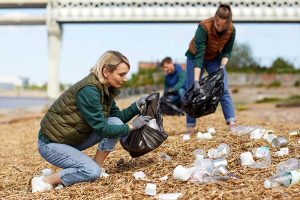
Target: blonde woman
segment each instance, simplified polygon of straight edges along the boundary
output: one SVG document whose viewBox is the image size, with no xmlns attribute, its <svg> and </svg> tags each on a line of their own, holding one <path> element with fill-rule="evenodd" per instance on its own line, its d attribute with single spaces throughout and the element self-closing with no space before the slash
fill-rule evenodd
<svg viewBox="0 0 300 200">
<path fill-rule="evenodd" d="M 120 137 L 127 136 L 133 130 L 143 127 L 151 118 L 147 116 L 138 116 L 130 123 L 128 123 L 135 115 L 140 114 L 140 109 L 145 103 L 145 95 L 125 109 L 120 111 L 113 99 L 120 93 L 119 89 L 127 80 L 126 76 L 129 71 L 130 66 L 127 58 L 119 52 L 115 51 L 106 51 L 99 59 L 96 65 L 90 70 L 90 74 L 75 84 L 62 94 L 52 105 L 42 120 L 38 138 L 38 146 L 39 152 L 43 158 L 51 164 L 63 169 L 59 172 L 48 176 L 33 177 L 32 182 L 32 191 L 37 192 L 49 190 L 55 185 L 60 184 L 67 186 L 80 182 L 95 181 L 101 176 L 101 165 L 108 155 L 113 149 Z M 97 150 L 93 159 L 82 152 L 80 152 L 98 143 L 99 145 Z"/>
</svg>

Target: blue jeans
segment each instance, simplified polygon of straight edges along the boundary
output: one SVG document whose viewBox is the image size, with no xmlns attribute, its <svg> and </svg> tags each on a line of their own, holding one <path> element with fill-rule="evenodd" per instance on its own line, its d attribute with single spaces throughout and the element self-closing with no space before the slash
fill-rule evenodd
<svg viewBox="0 0 300 200">
<path fill-rule="evenodd" d="M 64 168 L 59 172 L 59 176 L 63 184 L 66 186 L 81 182 L 96 181 L 100 176 L 102 171 L 100 166 L 90 157 L 82 152 L 81 151 L 86 149 L 98 143 L 98 149 L 102 151 L 112 151 L 120 138 L 107 139 L 109 138 L 103 138 L 98 134 L 92 132 L 88 138 L 81 144 L 77 146 L 72 146 L 65 144 L 55 143 L 51 143 L 47 144 L 39 140 L 38 145 L 39 152 L 43 158 L 51 164 L 60 168 Z M 116 117 L 111 117 L 106 121 L 110 124 L 115 125 L 120 125 L 124 123 L 118 118 Z"/>
<path fill-rule="evenodd" d="M 232 122 L 230 121 L 235 121 L 235 113 L 232 99 L 230 95 L 228 83 L 228 79 L 226 69 L 224 71 L 224 80 L 223 78 L 224 84 L 224 91 L 223 95 L 220 100 L 224 117 L 227 123 Z M 186 71 L 187 78 L 185 83 L 185 87 L 186 89 L 192 85 L 194 81 L 194 68 L 195 64 L 193 60 L 189 58 L 187 58 L 187 62 Z M 218 57 L 212 60 L 204 61 L 203 66 L 209 74 L 210 74 L 218 70 L 221 64 L 221 58 Z M 187 127 L 195 127 L 196 125 L 196 119 L 186 114 L 186 123 Z M 200 76 L 202 77 L 204 72 L 203 68 L 202 67 Z"/>
<path fill-rule="evenodd" d="M 172 95 L 168 95 L 165 93 L 164 95 L 166 96 L 170 103 L 171 103 L 177 106 L 181 107 L 181 100 L 183 97 L 185 93 L 185 89 L 181 88 L 175 93 L 177 94 Z"/>
</svg>

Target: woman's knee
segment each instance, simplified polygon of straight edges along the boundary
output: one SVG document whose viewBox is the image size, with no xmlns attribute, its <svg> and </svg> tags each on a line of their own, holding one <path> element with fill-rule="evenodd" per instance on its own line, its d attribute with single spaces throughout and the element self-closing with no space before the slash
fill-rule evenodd
<svg viewBox="0 0 300 200">
<path fill-rule="evenodd" d="M 101 175 L 102 171 L 101 167 L 97 164 L 96 163 L 92 165 L 88 165 L 83 167 L 82 172 L 86 177 L 87 181 L 96 181 Z"/>
</svg>

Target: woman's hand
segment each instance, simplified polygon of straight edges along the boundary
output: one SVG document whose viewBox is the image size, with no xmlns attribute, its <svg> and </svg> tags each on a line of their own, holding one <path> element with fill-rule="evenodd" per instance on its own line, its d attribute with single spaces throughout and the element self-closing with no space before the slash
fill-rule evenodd
<svg viewBox="0 0 300 200">
<path fill-rule="evenodd" d="M 129 122 L 129 127 L 131 131 L 134 130 L 141 128 L 147 124 L 150 119 L 152 119 L 152 117 L 148 116 L 143 116 L 141 115 L 137 117 L 130 123 Z"/>
<path fill-rule="evenodd" d="M 143 96 L 139 98 L 136 102 L 137 106 L 140 108 L 145 105 L 145 99 L 150 95 L 143 95 Z"/>
</svg>

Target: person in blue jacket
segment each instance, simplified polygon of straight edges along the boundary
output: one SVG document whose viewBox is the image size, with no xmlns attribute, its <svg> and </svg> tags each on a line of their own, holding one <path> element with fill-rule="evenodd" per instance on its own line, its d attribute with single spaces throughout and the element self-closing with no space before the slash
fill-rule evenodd
<svg viewBox="0 0 300 200">
<path fill-rule="evenodd" d="M 177 107 L 181 107 L 181 99 L 184 95 L 185 91 L 184 87 L 186 74 L 184 70 L 182 68 L 180 64 L 174 63 L 170 57 L 165 57 L 161 62 L 161 67 L 163 71 L 166 75 L 165 74 L 164 89 L 164 95 L 169 102 L 177 106 Z"/>
</svg>

